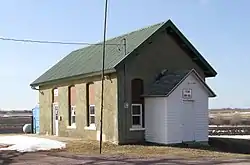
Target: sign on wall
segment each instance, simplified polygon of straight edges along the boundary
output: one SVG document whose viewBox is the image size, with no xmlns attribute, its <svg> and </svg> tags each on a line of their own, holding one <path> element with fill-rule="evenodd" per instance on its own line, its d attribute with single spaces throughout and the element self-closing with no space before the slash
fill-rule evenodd
<svg viewBox="0 0 250 165">
<path fill-rule="evenodd" d="M 182 98 L 185 99 L 192 99 L 192 89 L 183 89 L 182 92 Z"/>
</svg>

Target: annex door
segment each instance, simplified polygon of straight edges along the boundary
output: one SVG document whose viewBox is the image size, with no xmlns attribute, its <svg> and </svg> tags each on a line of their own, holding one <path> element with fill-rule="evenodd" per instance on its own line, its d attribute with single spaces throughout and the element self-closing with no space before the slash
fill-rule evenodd
<svg viewBox="0 0 250 165">
<path fill-rule="evenodd" d="M 195 118 L 194 101 L 192 100 L 186 100 L 184 101 L 183 102 L 183 108 L 181 110 L 181 120 L 182 130 L 181 128 L 182 136 L 182 140 L 183 142 L 194 141 L 195 139 Z"/>
<path fill-rule="evenodd" d="M 52 135 L 54 135 L 58 136 L 59 128 L 58 118 L 58 114 L 59 108 L 58 103 L 53 103 L 52 110 Z"/>
</svg>

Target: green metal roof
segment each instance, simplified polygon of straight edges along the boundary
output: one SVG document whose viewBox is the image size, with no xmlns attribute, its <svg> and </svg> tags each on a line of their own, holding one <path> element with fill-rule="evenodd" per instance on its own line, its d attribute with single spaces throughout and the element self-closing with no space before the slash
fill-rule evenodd
<svg viewBox="0 0 250 165">
<path fill-rule="evenodd" d="M 80 49 L 72 52 L 56 64 L 43 74 L 30 85 L 33 86 L 38 86 L 42 84 L 64 79 L 70 78 L 93 73 L 100 72 L 102 68 L 102 49 L 103 47 L 101 42 L 97 44 L 86 47 Z M 110 70 L 115 71 L 114 68 L 130 54 L 139 46 L 151 36 L 159 29 L 164 26 L 165 28 L 170 27 L 180 36 L 178 29 L 174 25 L 171 20 L 166 21 L 168 22 L 163 22 L 129 33 L 118 37 L 107 40 L 106 43 L 105 70 Z M 200 54 L 197 54 L 198 51 L 195 52 L 199 58 L 205 66 L 204 68 L 209 68 L 216 76 L 216 72 L 213 69 L 203 58 Z M 127 54 L 125 56 L 124 49 L 124 45 L 123 39 L 126 38 L 126 50 Z M 190 44 L 193 49 L 195 48 L 187 41 L 184 41 Z"/>
</svg>

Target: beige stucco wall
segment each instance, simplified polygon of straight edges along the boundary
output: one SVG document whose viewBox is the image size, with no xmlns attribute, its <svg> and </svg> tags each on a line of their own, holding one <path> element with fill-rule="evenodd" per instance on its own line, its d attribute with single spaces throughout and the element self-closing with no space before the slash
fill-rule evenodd
<svg viewBox="0 0 250 165">
<path fill-rule="evenodd" d="M 40 103 L 40 131 L 42 135 L 47 133 L 51 134 L 52 130 L 52 116 L 51 108 L 52 100 L 52 89 L 57 86 L 59 94 L 59 116 L 61 116 L 61 120 L 59 120 L 59 136 L 64 136 L 81 137 L 85 139 L 97 140 L 99 139 L 100 121 L 100 115 L 101 93 L 101 80 L 100 76 L 76 81 L 71 81 L 70 83 L 66 83 L 58 85 L 48 86 L 44 86 L 40 87 L 39 101 Z M 103 131 L 103 141 L 110 141 L 115 143 L 118 141 L 118 137 L 117 114 L 117 80 L 116 75 L 112 74 L 110 79 L 105 79 L 104 86 L 104 96 Z M 89 82 L 94 82 L 95 94 L 96 125 L 97 129 L 93 130 L 86 129 L 87 124 L 87 120 L 86 91 L 86 84 Z M 76 89 L 76 128 L 68 128 L 68 86 L 75 85 Z"/>
</svg>

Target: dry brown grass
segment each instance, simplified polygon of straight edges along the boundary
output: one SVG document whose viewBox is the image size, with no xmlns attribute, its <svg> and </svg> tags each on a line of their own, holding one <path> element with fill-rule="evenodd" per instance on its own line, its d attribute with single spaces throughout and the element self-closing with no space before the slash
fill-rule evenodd
<svg viewBox="0 0 250 165">
<path fill-rule="evenodd" d="M 122 145 L 118 146 L 113 144 L 105 143 L 103 145 L 103 153 L 106 155 L 122 155 L 126 156 L 147 157 L 157 157 L 161 156 L 189 158 L 202 158 L 217 159 L 224 158 L 222 159 L 229 158 L 233 158 L 246 157 L 246 155 L 242 154 L 237 154 L 227 153 L 215 151 L 208 147 L 199 147 L 203 149 L 199 149 L 184 148 L 176 147 L 161 146 L 137 145 Z M 82 154 L 91 155 L 95 155 L 99 153 L 99 142 L 93 141 L 89 142 L 79 141 L 70 141 L 67 145 L 66 151 L 71 153 Z"/>
</svg>

